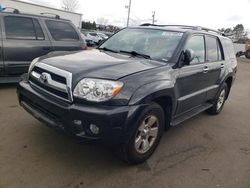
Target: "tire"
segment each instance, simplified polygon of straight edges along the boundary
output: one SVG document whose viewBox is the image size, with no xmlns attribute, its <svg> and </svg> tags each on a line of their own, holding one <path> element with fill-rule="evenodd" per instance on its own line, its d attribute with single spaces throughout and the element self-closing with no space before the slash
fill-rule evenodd
<svg viewBox="0 0 250 188">
<path fill-rule="evenodd" d="M 245 57 L 248 59 L 250 59 L 250 50 L 247 50 L 245 53 Z"/>
<path fill-rule="evenodd" d="M 132 132 L 127 142 L 123 144 L 119 148 L 117 153 L 120 158 L 130 164 L 138 164 L 143 162 L 147 160 L 153 153 L 157 147 L 160 141 L 162 135 L 164 131 L 164 112 L 162 108 L 157 104 L 155 103 L 151 103 L 141 114 L 138 119 L 138 120 L 134 125 L 133 131 Z M 158 131 L 156 131 L 156 127 L 158 127 Z M 151 136 L 149 135 L 154 135 L 155 137 Z"/>
<path fill-rule="evenodd" d="M 215 115 L 219 114 L 222 110 L 228 94 L 228 87 L 226 83 L 224 83 L 218 93 L 218 94 L 215 99 L 214 102 L 213 106 L 207 110 L 208 113 L 214 115 Z"/>
</svg>

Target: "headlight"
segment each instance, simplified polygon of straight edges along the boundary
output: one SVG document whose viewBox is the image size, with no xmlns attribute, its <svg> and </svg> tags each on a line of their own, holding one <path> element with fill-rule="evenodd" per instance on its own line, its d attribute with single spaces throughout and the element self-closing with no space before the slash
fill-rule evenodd
<svg viewBox="0 0 250 188">
<path fill-rule="evenodd" d="M 79 82 L 75 88 L 73 93 L 74 97 L 81 98 L 89 101 L 93 101 L 97 102 L 106 101 L 115 96 L 121 89 L 123 85 L 123 83 L 118 81 L 114 81 L 98 79 L 86 78 Z"/>
<path fill-rule="evenodd" d="M 30 73 L 30 72 L 38 61 L 39 59 L 40 58 L 35 58 L 31 63 L 28 70 L 28 73 Z"/>
</svg>

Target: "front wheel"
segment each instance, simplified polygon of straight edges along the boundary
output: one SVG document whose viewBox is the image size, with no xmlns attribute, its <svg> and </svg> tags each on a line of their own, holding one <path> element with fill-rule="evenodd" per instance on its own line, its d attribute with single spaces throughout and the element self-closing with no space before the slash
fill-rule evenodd
<svg viewBox="0 0 250 188">
<path fill-rule="evenodd" d="M 220 113 L 223 108 L 224 104 L 225 103 L 228 92 L 228 87 L 226 83 L 224 83 L 219 92 L 212 107 L 211 108 L 207 110 L 207 112 L 213 115 L 216 115 Z"/>
<path fill-rule="evenodd" d="M 148 159 L 153 153 L 157 147 L 160 141 L 162 134 L 164 130 L 164 112 L 162 108 L 157 104 L 153 103 L 145 109 L 141 114 L 134 126 L 135 126 L 129 139 L 127 143 L 123 144 L 121 148 L 119 150 L 119 156 L 127 162 L 131 164 L 136 164 L 141 163 Z"/>
</svg>

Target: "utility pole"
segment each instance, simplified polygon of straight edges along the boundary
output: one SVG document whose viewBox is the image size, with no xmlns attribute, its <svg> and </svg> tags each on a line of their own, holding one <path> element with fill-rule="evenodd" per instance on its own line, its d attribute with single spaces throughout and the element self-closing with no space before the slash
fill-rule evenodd
<svg viewBox="0 0 250 188">
<path fill-rule="evenodd" d="M 129 25 L 130 14 L 131 4 L 131 0 L 129 0 L 129 5 L 124 7 L 127 8 L 128 8 L 128 12 L 127 23 L 127 28 Z"/>
<path fill-rule="evenodd" d="M 152 24 L 154 24 L 156 22 L 155 17 L 155 11 L 153 11 L 152 14 Z"/>
</svg>

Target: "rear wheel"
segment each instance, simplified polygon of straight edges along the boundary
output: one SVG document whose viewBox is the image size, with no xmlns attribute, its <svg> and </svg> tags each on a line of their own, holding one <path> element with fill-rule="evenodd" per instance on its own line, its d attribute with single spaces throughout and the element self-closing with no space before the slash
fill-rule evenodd
<svg viewBox="0 0 250 188">
<path fill-rule="evenodd" d="M 224 83 L 217 96 L 213 105 L 210 109 L 207 110 L 208 113 L 215 115 L 219 114 L 223 108 L 224 104 L 226 100 L 226 98 L 228 94 L 228 87 L 226 83 Z"/>
<path fill-rule="evenodd" d="M 145 109 L 141 114 L 134 126 L 136 126 L 135 127 L 127 143 L 123 144 L 121 148 L 119 150 L 119 156 L 127 162 L 132 164 L 136 164 L 144 162 L 146 160 L 152 155 L 159 143 L 163 132 L 164 130 L 164 112 L 161 107 L 157 104 L 153 103 Z"/>
</svg>

